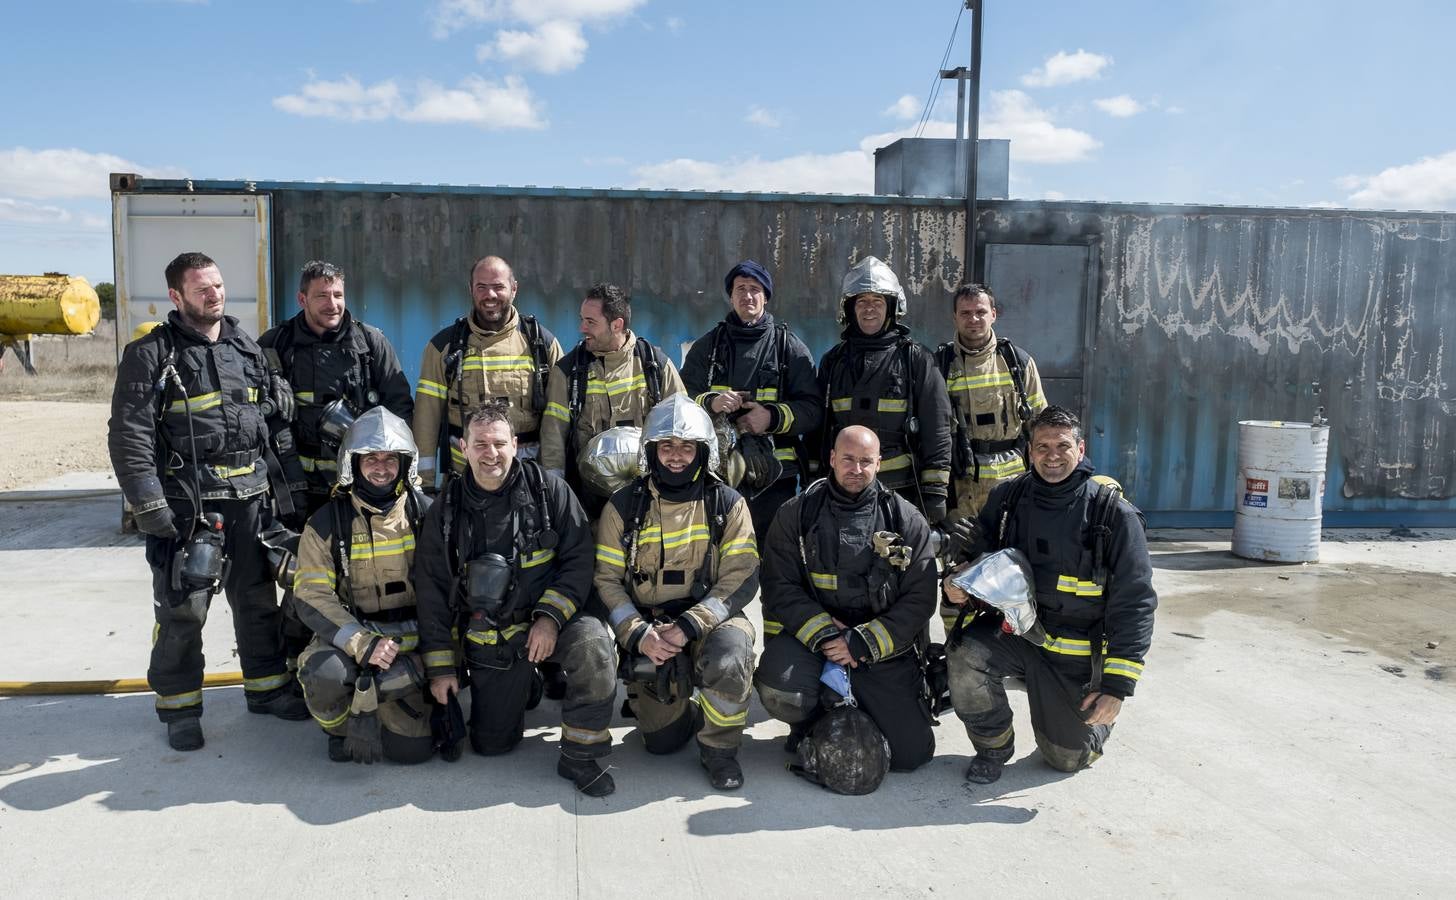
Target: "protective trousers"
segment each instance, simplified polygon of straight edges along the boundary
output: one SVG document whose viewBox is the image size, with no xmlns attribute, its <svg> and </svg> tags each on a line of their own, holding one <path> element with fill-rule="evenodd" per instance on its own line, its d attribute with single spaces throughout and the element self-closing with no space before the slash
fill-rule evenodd
<svg viewBox="0 0 1456 900">
<path fill-rule="evenodd" d="M 1025 681 L 1035 741 L 1047 763 L 1060 771 L 1075 772 L 1099 758 L 1112 729 L 1110 725 L 1086 726 L 1079 708 L 1091 670 L 1089 657 L 1053 656 L 1020 637 L 1001 632 L 998 618 L 982 616 L 965 631 L 959 644 L 947 647 L 951 697 L 957 715 L 963 722 L 977 753 L 1004 763 L 1015 752 L 1012 714 L 1002 680 L 1007 676 L 1018 676 Z"/>
<path fill-rule="evenodd" d="M 560 666 L 567 682 L 562 707 L 562 754 L 575 759 L 593 759 L 608 755 L 612 739 L 608 730 L 616 691 L 615 664 L 612 639 L 604 623 L 594 617 L 578 615 L 559 634 L 554 651 L 547 661 Z M 526 630 L 495 644 L 465 643 L 465 659 L 471 687 L 470 738 L 473 749 L 484 756 L 510 752 L 523 737 L 527 704 L 535 674 L 533 665 L 525 657 Z"/>
<path fill-rule="evenodd" d="M 377 712 L 385 757 L 405 764 L 421 762 L 433 756 L 433 743 L 430 722 L 430 704 L 422 660 L 418 653 L 400 653 L 388 669 L 377 673 L 375 680 L 379 703 Z M 326 733 L 345 737 L 360 666 L 348 654 L 315 638 L 299 658 L 299 677 L 309 711 Z"/>
<path fill-rule="evenodd" d="M 204 501 L 204 511 L 221 513 L 225 526 L 224 550 L 230 565 L 223 588 L 232 613 L 246 696 L 260 701 L 287 687 L 290 679 L 281 640 L 281 615 L 263 547 L 258 540 L 267 495 L 242 500 L 232 499 Z M 174 556 L 181 550 L 194 514 L 189 500 L 168 498 L 180 535 L 176 540 L 147 536 L 146 555 L 153 577 L 155 626 L 147 682 L 155 693 L 158 717 L 165 722 L 201 715 L 203 670 L 202 633 L 212 598 L 204 592 L 172 591 L 170 574 Z"/>
<path fill-rule="evenodd" d="M 779 480 L 748 501 L 753 526 L 757 542 L 762 546 L 774 517 L 780 508 L 797 493 L 797 477 L 786 477 Z"/>
<path fill-rule="evenodd" d="M 690 704 L 696 703 L 702 711 L 701 725 L 697 731 L 697 740 L 705 747 L 734 750 L 741 744 L 752 686 L 755 632 L 751 624 L 742 614 L 729 618 L 690 646 L 692 683 L 698 690 L 690 696 L 672 696 L 668 703 L 656 696 L 656 684 L 643 681 L 629 681 L 626 687 L 628 700 L 639 723 L 647 750 L 653 753 L 670 753 L 682 747 L 693 735 L 694 716 L 690 715 Z"/>
<path fill-rule="evenodd" d="M 860 709 L 871 717 L 890 743 L 892 771 L 911 771 L 933 758 L 935 745 L 929 708 L 924 695 L 924 680 L 918 661 L 912 652 L 874 663 L 862 663 L 850 673 L 851 690 Z M 803 733 L 826 710 L 821 701 L 821 675 L 825 658 L 789 634 L 781 634 L 767 641 L 755 678 L 760 698 L 769 714 Z"/>
</svg>

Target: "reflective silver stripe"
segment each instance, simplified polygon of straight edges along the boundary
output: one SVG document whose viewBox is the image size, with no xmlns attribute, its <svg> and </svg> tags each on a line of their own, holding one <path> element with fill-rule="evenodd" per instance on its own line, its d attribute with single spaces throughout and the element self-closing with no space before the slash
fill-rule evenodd
<svg viewBox="0 0 1456 900">
<path fill-rule="evenodd" d="M 347 653 L 347 642 L 355 635 L 361 633 L 366 630 L 356 623 L 349 623 L 339 628 L 331 642 L 336 648 Z"/>
<path fill-rule="evenodd" d="M 632 603 L 625 603 L 609 612 L 609 624 L 615 627 L 629 620 L 632 616 L 639 615 L 637 608 Z"/>
</svg>

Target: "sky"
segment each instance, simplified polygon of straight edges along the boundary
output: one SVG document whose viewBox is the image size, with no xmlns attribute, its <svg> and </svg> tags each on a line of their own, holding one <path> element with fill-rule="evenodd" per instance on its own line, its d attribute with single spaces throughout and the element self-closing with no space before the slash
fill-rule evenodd
<svg viewBox="0 0 1456 900">
<path fill-rule="evenodd" d="M 0 0 L 6 38 L 0 58 L 0 273 L 68 272 L 101 282 L 112 278 L 108 173 L 124 171 L 159 177 L 864 193 L 873 191 L 873 150 L 904 136 L 949 137 L 955 132 L 954 82 L 945 82 L 929 112 L 926 105 L 949 44 L 951 67 L 969 63 L 970 17 L 959 0 L 738 0 L 732 3 L 666 0 Z M 1393 0 L 1379 5 L 1331 0 L 1232 0 L 1195 4 L 1148 0 L 984 0 L 980 135 L 1010 139 L 1012 198 L 1456 211 L 1456 133 L 1448 46 L 1456 32 L 1456 3 Z"/>
</svg>

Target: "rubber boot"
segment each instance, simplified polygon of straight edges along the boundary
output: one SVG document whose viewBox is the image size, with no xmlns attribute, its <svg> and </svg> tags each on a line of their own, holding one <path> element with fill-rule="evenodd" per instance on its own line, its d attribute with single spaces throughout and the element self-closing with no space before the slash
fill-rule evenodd
<svg viewBox="0 0 1456 900">
<path fill-rule="evenodd" d="M 577 790 L 587 796 L 597 798 L 604 797 L 614 792 L 615 786 L 613 779 L 595 760 L 576 760 L 563 755 L 558 759 L 557 774 L 572 782 Z"/>
<path fill-rule="evenodd" d="M 743 772 L 736 758 L 736 749 L 713 748 L 699 744 L 700 762 L 707 772 L 710 783 L 714 789 L 722 791 L 735 790 L 741 787 L 744 782 Z"/>
<path fill-rule="evenodd" d="M 169 746 L 175 750 L 184 752 L 198 750 L 204 746 L 204 738 L 200 724 L 200 719 L 196 717 L 190 717 L 171 721 L 167 723 L 167 737 Z"/>
<path fill-rule="evenodd" d="M 292 721 L 299 721 L 312 718 L 304 700 L 293 693 L 290 687 L 284 686 L 257 698 L 247 697 L 247 707 L 249 712 L 264 715 L 272 715 L 281 719 Z"/>
</svg>

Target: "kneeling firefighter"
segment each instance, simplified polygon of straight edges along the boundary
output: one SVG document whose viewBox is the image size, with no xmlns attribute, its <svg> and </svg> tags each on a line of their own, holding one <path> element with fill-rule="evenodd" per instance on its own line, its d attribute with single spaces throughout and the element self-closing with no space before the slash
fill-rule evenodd
<svg viewBox="0 0 1456 900">
<path fill-rule="evenodd" d="M 312 514 L 300 539 L 294 590 L 299 616 L 315 635 L 300 656 L 299 677 L 310 712 L 328 735 L 328 754 L 331 760 L 372 763 L 384 757 L 403 764 L 426 761 L 433 753 L 431 710 L 419 645 L 416 600 L 409 574 L 416 548 L 416 535 L 429 503 L 417 486 L 417 451 L 407 422 L 381 406 L 364 412 L 343 436 L 338 458 L 338 487 L 331 499 Z"/>
<path fill-rule="evenodd" d="M 664 754 L 676 751 L 696 734 L 700 759 L 714 788 L 727 791 L 742 786 L 744 776 L 735 756 L 743 736 L 752 684 L 754 629 L 742 611 L 758 589 L 758 555 L 748 502 L 719 479 L 717 443 L 709 415 L 681 393 L 660 402 L 647 414 L 643 434 L 641 467 L 646 474 L 615 493 L 603 511 L 597 530 L 595 585 L 609 611 L 609 622 L 622 649 L 621 666 L 631 710 L 639 721 L 648 752 Z"/>
<path fill-rule="evenodd" d="M 471 692 L 469 735 L 474 751 L 487 756 L 512 750 L 524 736 L 525 713 L 539 684 L 538 664 L 549 662 L 560 666 L 566 682 L 562 708 L 562 740 L 557 772 L 589 796 L 604 796 L 614 790 L 613 780 L 596 761 L 610 753 L 611 736 L 608 730 L 616 688 L 610 635 L 600 619 L 580 613 L 589 596 L 592 568 L 590 533 L 582 507 L 563 480 L 546 472 L 535 460 L 520 460 L 505 401 L 487 402 L 464 416 L 466 470 L 463 477 L 450 479 L 426 517 L 413 570 L 419 599 L 421 644 L 432 695 L 444 705 L 460 690 L 455 632 L 463 636 L 463 656 Z"/>
</svg>

